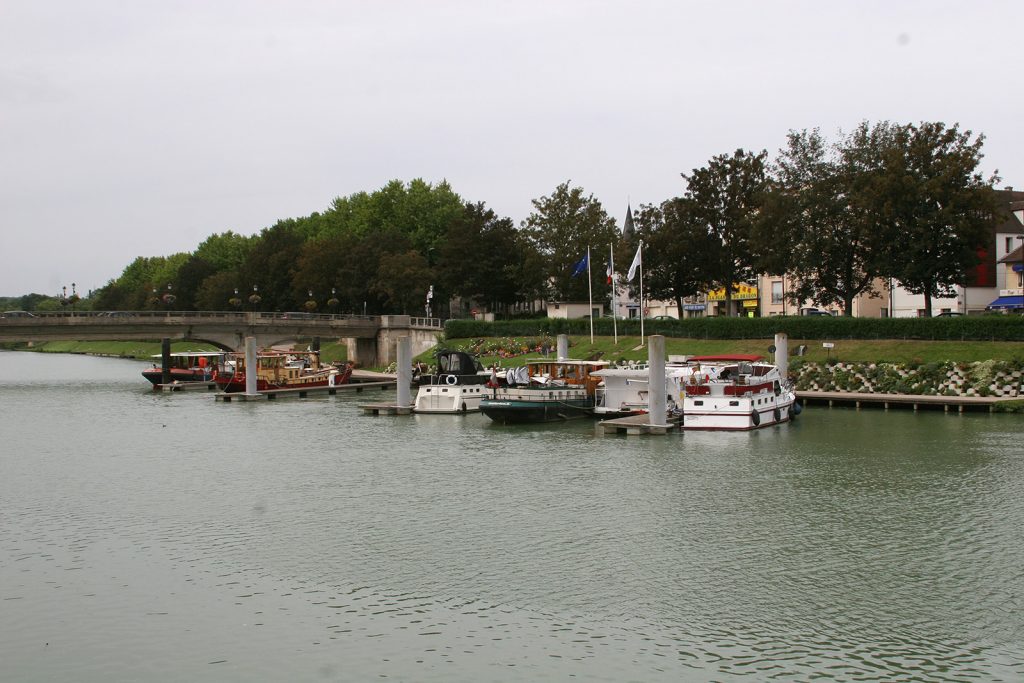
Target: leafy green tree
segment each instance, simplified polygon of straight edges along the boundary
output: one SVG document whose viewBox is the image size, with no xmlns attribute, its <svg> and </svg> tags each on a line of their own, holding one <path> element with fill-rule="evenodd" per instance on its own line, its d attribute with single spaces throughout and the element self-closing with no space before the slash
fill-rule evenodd
<svg viewBox="0 0 1024 683">
<path fill-rule="evenodd" d="M 583 276 L 572 277 L 574 267 L 591 247 L 591 278 L 598 291 L 603 291 L 605 274 L 601 256 L 617 238 L 615 222 L 592 195 L 585 195 L 581 187 L 570 188 L 568 181 L 557 187 L 551 195 L 532 200 L 534 211 L 521 225 L 527 236 L 546 266 L 549 295 L 561 300 L 586 300 L 588 296 L 587 278 Z"/>
<path fill-rule="evenodd" d="M 246 237 L 235 233 L 229 230 L 223 233 L 211 235 L 202 242 L 194 252 L 194 256 L 211 264 L 216 271 L 230 270 L 239 268 L 244 262 L 250 250 L 258 241 L 258 237 Z"/>
<path fill-rule="evenodd" d="M 439 248 L 451 222 L 459 218 L 463 211 L 463 202 L 445 180 L 435 186 L 418 178 L 406 184 L 394 179 L 374 193 L 359 192 L 344 198 L 336 198 L 327 212 L 317 220 L 318 237 L 328 237 L 351 233 L 364 237 L 382 233 L 398 231 L 409 239 L 413 247 L 429 260 L 430 252 Z"/>
<path fill-rule="evenodd" d="M 788 133 L 786 148 L 780 150 L 775 169 L 775 182 L 764 204 L 764 211 L 756 223 L 755 242 L 761 268 L 772 273 L 788 272 L 795 280 L 787 296 L 796 305 L 808 300 L 820 305 L 841 305 L 846 316 L 852 315 L 853 299 L 865 293 L 874 294 L 874 284 L 881 275 L 885 246 L 899 239 L 881 211 L 878 199 L 883 158 L 892 145 L 897 127 L 887 122 L 871 126 L 865 121 L 849 134 L 830 144 L 815 130 Z"/>
<path fill-rule="evenodd" d="M 463 216 L 451 223 L 445 238 L 436 255 L 438 286 L 435 296 L 435 309 L 440 312 L 439 303 L 450 295 L 486 304 L 494 311 L 514 304 L 543 289 L 544 277 L 535 275 L 530 282 L 527 265 L 532 253 L 532 247 L 509 218 L 500 218 L 482 203 L 465 204 Z"/>
<path fill-rule="evenodd" d="M 637 233 L 644 243 L 643 259 L 645 295 L 653 299 L 674 300 L 678 310 L 683 311 L 683 299 L 712 288 L 716 275 L 713 267 L 720 246 L 704 224 L 695 217 L 692 199 L 674 198 L 664 202 L 659 206 L 641 205 L 634 217 Z M 625 259 L 616 269 L 625 272 L 631 262 Z"/>
<path fill-rule="evenodd" d="M 383 254 L 380 259 L 377 278 L 374 284 L 374 289 L 386 297 L 386 304 L 391 310 L 403 314 L 416 316 L 425 315 L 426 295 L 430 285 L 434 278 L 434 272 L 424 257 L 416 250 Z"/>
<path fill-rule="evenodd" d="M 738 148 L 732 155 L 719 155 L 711 159 L 707 165 L 684 176 L 688 184 L 685 197 L 690 203 L 689 219 L 698 225 L 706 225 L 709 238 L 706 251 L 708 274 L 712 285 L 725 288 L 727 308 L 731 310 L 732 288 L 735 283 L 753 280 L 755 274 L 755 258 L 751 243 L 754 227 L 759 218 L 769 183 L 766 167 L 767 152 L 750 153 Z"/>
<path fill-rule="evenodd" d="M 258 308 L 262 310 L 275 311 L 299 310 L 306 297 L 296 297 L 293 286 L 293 279 L 304 242 L 303 237 L 293 224 L 286 222 L 279 222 L 272 227 L 262 231 L 259 240 L 251 249 L 244 264 L 239 268 L 239 274 L 242 284 L 241 291 L 250 292 L 253 285 L 257 285 L 261 299 Z"/>
<path fill-rule="evenodd" d="M 227 311 L 240 311 L 251 307 L 246 298 L 251 295 L 251 284 L 247 289 L 240 285 L 240 278 L 237 272 L 233 270 L 224 270 L 212 274 L 203 279 L 195 294 L 195 305 L 198 310 Z M 231 303 L 233 299 L 237 299 L 237 306 Z"/>
<path fill-rule="evenodd" d="M 967 271 L 978 263 L 978 249 L 985 245 L 995 207 L 995 196 L 991 186 L 999 180 L 996 176 L 986 179 L 977 171 L 982 158 L 983 134 L 973 138 L 970 131 L 960 131 L 957 123 L 948 128 L 941 122 L 924 122 L 918 126 L 908 125 L 897 130 L 894 142 L 885 155 L 878 196 L 879 211 L 901 237 L 886 252 L 885 270 L 910 292 L 924 296 L 925 316 L 931 316 L 933 298 L 954 295 L 956 284 L 963 282 Z"/>
<path fill-rule="evenodd" d="M 174 285 L 174 293 L 176 297 L 175 307 L 180 310 L 199 310 L 198 298 L 201 287 L 205 279 L 217 272 L 216 268 L 209 262 L 202 258 L 192 255 L 178 270 Z M 216 310 L 225 310 L 226 306 L 222 303 Z"/>
</svg>

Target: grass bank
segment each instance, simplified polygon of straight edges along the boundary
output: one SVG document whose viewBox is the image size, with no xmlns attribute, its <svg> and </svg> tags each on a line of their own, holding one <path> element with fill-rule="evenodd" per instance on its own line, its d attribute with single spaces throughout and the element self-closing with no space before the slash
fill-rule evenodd
<svg viewBox="0 0 1024 683">
<path fill-rule="evenodd" d="M 991 360 L 1011 361 L 1024 359 L 1024 342 L 986 341 L 863 340 L 836 340 L 831 350 L 824 348 L 820 340 L 789 339 L 790 356 L 794 356 L 799 345 L 806 345 L 804 360 L 824 363 L 830 359 L 853 362 L 938 363 L 947 361 L 972 362 Z M 501 338 L 449 339 L 443 344 L 446 348 L 461 349 L 477 353 L 485 366 L 498 362 L 504 366 L 521 364 L 526 358 L 539 356 L 538 348 L 546 344 L 554 348 L 554 340 L 549 337 L 505 337 Z M 569 355 L 573 358 L 587 358 L 599 353 L 604 360 L 647 360 L 647 346 L 641 346 L 639 336 L 619 337 L 617 343 L 613 337 L 595 337 L 591 343 L 589 335 L 569 335 Z M 666 351 L 669 355 L 757 354 L 770 358 L 770 340 L 714 340 L 665 337 Z M 433 351 L 419 355 L 416 359 L 430 363 Z"/>
<path fill-rule="evenodd" d="M 66 353 L 105 356 L 151 360 L 153 356 L 160 356 L 162 344 L 158 341 L 52 341 L 29 344 L 23 343 L 2 345 L 5 349 L 46 353 Z M 343 343 L 330 343 L 321 345 L 321 357 L 325 362 L 342 361 L 347 360 L 347 345 Z M 171 345 L 172 353 L 191 351 L 218 351 L 218 348 L 210 344 L 191 341 L 173 341 Z M 307 344 L 301 343 L 294 346 L 299 349 L 305 349 Z"/>
</svg>

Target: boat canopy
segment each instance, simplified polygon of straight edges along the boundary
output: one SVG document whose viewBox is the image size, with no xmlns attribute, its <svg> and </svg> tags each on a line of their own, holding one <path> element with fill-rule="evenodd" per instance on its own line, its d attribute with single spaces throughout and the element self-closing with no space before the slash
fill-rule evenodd
<svg viewBox="0 0 1024 683">
<path fill-rule="evenodd" d="M 483 367 L 479 360 L 471 354 L 462 351 L 446 350 L 439 350 L 436 355 L 438 360 L 438 374 L 451 374 L 455 375 L 466 374 L 474 374 L 483 371 Z"/>
<path fill-rule="evenodd" d="M 726 355 L 716 355 L 692 356 L 687 359 L 687 362 L 755 362 L 763 360 L 763 356 L 755 354 L 728 354 Z"/>
</svg>

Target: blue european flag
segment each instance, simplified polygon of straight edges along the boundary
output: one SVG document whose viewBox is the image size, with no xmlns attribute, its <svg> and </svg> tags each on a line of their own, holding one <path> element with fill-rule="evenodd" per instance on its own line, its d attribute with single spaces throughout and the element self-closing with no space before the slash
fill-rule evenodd
<svg viewBox="0 0 1024 683">
<path fill-rule="evenodd" d="M 575 265 L 572 275 L 572 277 L 576 277 L 582 273 L 586 272 L 588 268 L 588 254 L 585 254 L 581 260 L 577 263 Z"/>
</svg>

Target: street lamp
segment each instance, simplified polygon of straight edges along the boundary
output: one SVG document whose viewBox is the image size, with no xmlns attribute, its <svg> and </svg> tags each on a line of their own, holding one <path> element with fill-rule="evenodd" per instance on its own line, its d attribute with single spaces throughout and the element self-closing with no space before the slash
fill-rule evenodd
<svg viewBox="0 0 1024 683">
<path fill-rule="evenodd" d="M 167 288 L 167 292 L 163 295 L 162 299 L 167 308 L 169 312 L 176 300 L 176 296 L 172 292 L 172 284 L 168 282 Z"/>
<path fill-rule="evenodd" d="M 258 305 L 262 299 L 258 293 L 258 287 L 254 283 L 253 288 L 253 292 L 248 298 L 249 302 L 253 305 L 253 311 L 257 310 Z"/>
<path fill-rule="evenodd" d="M 340 302 L 336 296 L 336 288 L 332 286 L 331 291 L 331 298 L 327 301 L 327 305 L 331 308 L 332 312 L 336 314 L 337 312 L 337 308 Z"/>
<path fill-rule="evenodd" d="M 237 310 L 242 305 L 242 301 L 239 295 L 239 291 L 236 286 L 233 291 L 233 296 L 227 301 L 231 306 Z"/>
<path fill-rule="evenodd" d="M 313 293 L 311 289 L 308 289 L 307 291 L 308 299 L 303 306 L 310 312 L 314 312 L 317 308 L 317 302 L 313 298 Z"/>
</svg>

